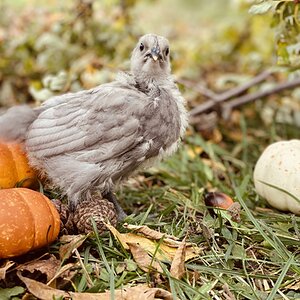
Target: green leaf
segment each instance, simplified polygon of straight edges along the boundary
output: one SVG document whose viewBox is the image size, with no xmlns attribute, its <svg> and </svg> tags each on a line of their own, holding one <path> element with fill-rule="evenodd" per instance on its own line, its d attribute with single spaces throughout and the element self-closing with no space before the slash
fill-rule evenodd
<svg viewBox="0 0 300 300">
<path fill-rule="evenodd" d="M 13 297 L 21 294 L 25 292 L 25 289 L 23 287 L 19 286 L 14 286 L 16 287 L 4 289 L 0 289 L 0 299 L 3 300 L 9 300 Z"/>
<path fill-rule="evenodd" d="M 270 9 L 274 7 L 274 4 L 268 1 L 269 2 L 265 2 L 258 4 L 254 5 L 250 7 L 249 12 L 251 14 L 263 14 L 267 13 Z"/>
</svg>

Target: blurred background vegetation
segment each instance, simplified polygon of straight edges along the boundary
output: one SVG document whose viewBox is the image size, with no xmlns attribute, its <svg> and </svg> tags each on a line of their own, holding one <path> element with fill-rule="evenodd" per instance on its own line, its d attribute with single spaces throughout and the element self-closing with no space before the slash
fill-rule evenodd
<svg viewBox="0 0 300 300">
<path fill-rule="evenodd" d="M 182 1 L 178 0 L 145 0 L 141 1 L 131 0 L 78 0 L 74 1 L 36 0 L 1 0 L 0 10 L 0 106 L 7 107 L 21 103 L 35 102 L 39 104 L 53 95 L 90 88 L 113 79 L 117 70 L 128 70 L 130 53 L 139 36 L 151 32 L 166 36 L 170 39 L 173 71 L 177 79 L 185 78 L 207 86 L 215 91 L 220 92 L 245 82 L 258 73 L 275 65 L 281 66 L 280 71 L 285 74 L 288 65 L 289 76 L 297 74 L 297 68 L 299 47 L 296 23 L 297 4 L 290 1 L 264 1 L 234 0 L 223 1 L 193 0 Z M 190 108 L 207 99 L 195 90 L 182 88 Z M 263 118 L 272 119 L 274 114 L 267 106 L 267 112 Z M 292 105 L 299 111 L 299 92 L 295 92 L 297 103 Z M 278 109 L 273 103 L 271 110 Z M 298 115 L 295 123 L 300 124 Z"/>
<path fill-rule="evenodd" d="M 130 0 L 106 0 L 96 1 L 88 0 L 66 1 L 45 0 L 17 1 L 2 0 L 0 10 L 0 103 L 4 106 L 36 100 L 43 101 L 55 94 L 89 88 L 113 79 L 116 71 L 128 69 L 130 52 L 140 35 L 151 32 L 166 36 L 170 39 L 172 47 L 172 65 L 176 77 L 185 77 L 207 82 L 215 89 L 224 89 L 227 81 L 235 83 L 245 80 L 260 70 L 276 63 L 274 33 L 270 27 L 271 21 L 270 15 L 251 15 L 248 11 L 252 2 L 240 0 L 217 1 L 197 0 L 165 0 L 161 1 L 149 0 L 140 1 Z M 198 97 L 192 94 L 187 96 L 191 101 Z"/>
</svg>

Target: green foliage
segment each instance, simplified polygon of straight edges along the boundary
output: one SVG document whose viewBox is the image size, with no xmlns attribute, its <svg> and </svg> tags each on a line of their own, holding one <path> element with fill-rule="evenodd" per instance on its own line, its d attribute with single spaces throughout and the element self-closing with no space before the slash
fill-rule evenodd
<svg viewBox="0 0 300 300">
<path fill-rule="evenodd" d="M 16 286 L 12 288 L 1 289 L 0 287 L 0 299 L 3 300 L 7 300 L 20 299 L 14 296 L 17 296 L 24 293 L 25 291 L 26 290 L 22 287 L 20 286 Z"/>
<path fill-rule="evenodd" d="M 285 65 L 290 66 L 294 68 L 300 68 L 300 61 L 299 57 L 300 49 L 300 19 L 299 2 L 297 1 L 284 0 L 280 1 L 268 0 L 264 0 L 257 4 L 253 5 L 250 9 L 249 12 L 253 14 L 261 14 L 272 13 L 273 19 L 272 24 L 275 30 L 276 38 L 277 51 L 278 63 L 281 65 Z"/>
<path fill-rule="evenodd" d="M 66 13 L 57 12 L 51 13 L 46 10 L 29 7 L 18 15 L 10 6 L 0 9 L 0 50 L 1 54 L 0 63 L 0 81 L 1 85 L 0 94 L 2 105 L 10 105 L 16 102 L 28 102 L 30 98 L 28 90 L 33 98 L 38 101 L 43 101 L 56 94 L 69 91 L 75 91 L 85 88 L 89 88 L 112 79 L 111 74 L 117 66 L 122 68 L 122 62 L 127 58 L 132 46 L 132 39 L 136 40 L 136 34 L 129 28 L 130 20 L 127 13 L 122 13 L 121 9 L 129 10 L 132 4 L 128 2 L 125 7 L 115 6 L 110 9 L 111 14 L 106 14 L 105 8 L 97 9 L 92 8 L 97 4 L 87 1 L 77 1 L 70 7 L 65 7 Z"/>
<path fill-rule="evenodd" d="M 265 24 L 265 18 L 248 14 L 248 6 L 234 1 L 217 1 L 207 5 L 206 0 L 185 2 L 179 0 L 149 1 L 88 1 L 79 0 L 64 2 L 54 7 L 52 3 L 46 5 L 39 1 L 34 7 L 31 1 L 22 5 L 15 6 L 9 1 L 0 8 L 0 105 L 5 106 L 33 101 L 41 102 L 52 96 L 66 92 L 90 88 L 113 79 L 117 70 L 125 70 L 129 68 L 129 55 L 139 35 L 148 32 L 155 32 L 168 36 L 172 44 L 171 55 L 173 69 L 177 77 L 187 77 L 195 79 L 202 75 L 215 82 L 209 75 L 211 69 L 221 72 L 254 73 L 263 66 L 272 64 L 272 55 L 273 40 L 268 28 Z M 183 14 L 178 14 L 179 9 Z"/>
</svg>

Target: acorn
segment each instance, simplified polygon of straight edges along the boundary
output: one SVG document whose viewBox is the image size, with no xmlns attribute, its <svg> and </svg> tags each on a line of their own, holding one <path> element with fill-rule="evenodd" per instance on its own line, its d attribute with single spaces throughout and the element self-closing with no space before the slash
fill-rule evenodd
<svg viewBox="0 0 300 300">
<path fill-rule="evenodd" d="M 205 201 L 206 206 L 211 207 L 226 209 L 227 209 L 235 202 L 229 196 L 223 193 L 219 192 L 210 192 L 206 194 L 204 198 L 204 203 Z"/>
<path fill-rule="evenodd" d="M 239 203 L 232 200 L 232 198 L 225 194 L 220 192 L 209 192 L 204 196 L 204 200 L 205 204 L 209 207 L 208 210 L 211 216 L 215 216 L 216 215 L 213 209 L 211 208 L 220 208 L 228 211 L 228 212 L 231 216 L 232 220 L 236 222 L 240 222 L 241 221 L 240 216 L 241 207 Z"/>
</svg>

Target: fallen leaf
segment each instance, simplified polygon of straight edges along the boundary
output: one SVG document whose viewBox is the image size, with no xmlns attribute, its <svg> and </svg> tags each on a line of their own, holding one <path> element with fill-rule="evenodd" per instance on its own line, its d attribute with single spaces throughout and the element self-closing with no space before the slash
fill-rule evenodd
<svg viewBox="0 0 300 300">
<path fill-rule="evenodd" d="M 0 289 L 0 299 L 3 300 L 9 300 L 13 298 L 15 296 L 17 296 L 23 293 L 24 293 L 25 289 L 23 287 L 19 286 L 16 286 L 12 288 Z"/>
<path fill-rule="evenodd" d="M 300 281 L 296 279 L 296 280 L 286 286 L 287 291 L 288 290 L 292 290 L 299 291 L 300 289 Z"/>
<path fill-rule="evenodd" d="M 29 292 L 39 299 L 42 300 L 52 300 L 55 298 L 70 298 L 73 300 L 110 300 L 112 296 L 110 291 L 102 293 L 83 293 L 67 292 L 60 290 L 52 288 L 44 284 L 31 279 L 27 278 L 23 276 L 18 272 L 19 277 L 25 284 Z M 114 299 L 117 300 L 172 300 L 172 294 L 165 290 L 158 288 L 150 288 L 145 285 L 138 285 L 138 286 L 120 289 L 114 291 Z"/>
<path fill-rule="evenodd" d="M 186 237 L 185 237 L 176 251 L 174 258 L 172 262 L 170 270 L 170 274 L 175 278 L 177 279 L 181 279 L 183 276 L 185 272 L 185 259 L 186 253 L 185 255 L 186 249 Z"/>
<path fill-rule="evenodd" d="M 6 276 L 6 271 L 15 264 L 14 262 L 10 261 L 6 261 L 5 265 L 0 268 L 0 280 L 4 280 Z"/>
<path fill-rule="evenodd" d="M 155 240 L 159 240 L 164 239 L 164 244 L 167 244 L 168 246 L 177 248 L 180 244 L 181 243 L 177 237 L 163 233 L 157 231 L 152 229 L 147 226 L 143 225 L 134 225 L 125 223 L 123 226 L 124 227 L 131 230 L 136 231 L 136 232 L 141 234 L 148 239 Z"/>
<path fill-rule="evenodd" d="M 118 241 L 119 239 L 119 241 L 123 247 L 124 249 L 129 250 L 129 245 L 128 247 L 126 235 L 122 234 L 116 229 L 111 225 L 107 223 L 104 224 L 107 226 L 107 227 L 111 232 Z"/>
<path fill-rule="evenodd" d="M 187 147 L 187 153 L 190 159 L 195 159 L 195 157 L 199 157 L 202 152 L 203 154 L 204 150 L 202 147 L 198 146 L 194 146 L 193 148 L 189 147 L 188 149 Z"/>
<path fill-rule="evenodd" d="M 158 288 L 150 288 L 145 285 L 140 285 L 133 287 L 125 288 L 121 290 L 114 290 L 114 299 L 117 300 L 172 300 L 173 298 L 171 293 L 165 290 Z M 111 292 L 99 293 L 74 293 L 70 293 L 72 300 L 111 300 Z"/>
<path fill-rule="evenodd" d="M 138 285 L 138 286 L 126 289 L 123 290 L 126 292 L 124 300 L 154 300 L 159 299 L 168 300 L 172 300 L 173 298 L 171 293 L 165 290 L 158 288 L 149 288 L 148 286 L 144 285 Z"/>
<path fill-rule="evenodd" d="M 70 264 L 67 264 L 58 269 L 56 273 L 53 277 L 47 284 L 47 285 L 51 285 L 54 280 L 60 277 L 65 281 L 69 281 L 70 280 L 76 275 L 77 271 L 71 271 L 71 269 L 77 264 L 72 263 L 68 263 Z"/>
<path fill-rule="evenodd" d="M 62 245 L 61 244 L 59 251 L 61 261 L 62 260 L 68 259 L 72 254 L 74 249 L 75 249 L 81 246 L 86 239 L 87 239 L 88 235 L 65 235 L 60 238 L 60 242 L 63 243 L 67 243 Z"/>
<path fill-rule="evenodd" d="M 163 272 L 163 271 L 160 265 L 155 258 L 153 260 L 151 257 L 147 252 L 147 251 L 142 248 L 139 244 L 135 243 L 129 243 L 129 247 L 135 261 L 138 265 L 143 271 L 148 272 L 154 269 L 155 270 L 161 273 Z"/>
<path fill-rule="evenodd" d="M 52 300 L 55 298 L 53 297 L 58 298 L 69 297 L 69 295 L 67 292 L 50 287 L 45 284 L 36 281 L 32 279 L 30 279 L 21 275 L 20 271 L 18 271 L 17 274 L 20 279 L 24 282 L 27 288 L 33 295 L 39 299 L 44 300 Z"/>
<path fill-rule="evenodd" d="M 51 255 L 49 259 L 45 260 L 38 260 L 30 262 L 26 264 L 20 265 L 17 269 L 21 271 L 27 270 L 31 273 L 33 273 L 36 271 L 41 272 L 41 273 L 46 275 L 47 277 L 47 281 L 51 280 L 55 275 L 61 264 L 61 261 L 57 259 L 54 255 Z"/>
<path fill-rule="evenodd" d="M 138 244 L 151 255 L 157 253 L 155 257 L 159 260 L 164 261 L 171 262 L 174 258 L 177 248 L 181 245 L 180 241 L 171 240 L 170 238 L 166 240 L 164 238 L 160 245 L 157 251 L 157 239 L 153 240 L 143 236 L 137 234 L 131 233 L 121 233 L 116 230 L 113 226 L 107 224 L 108 229 L 110 230 L 117 240 L 121 243 L 124 248 L 128 250 L 130 243 L 136 243 Z M 200 248 L 190 243 L 187 243 L 186 246 L 185 261 L 193 258 L 198 256 L 201 250 Z"/>
<path fill-rule="evenodd" d="M 152 229 L 147 226 L 143 225 L 134 225 L 125 223 L 123 226 L 124 227 L 131 230 L 135 231 L 142 234 L 147 238 L 157 240 L 159 240 L 163 238 L 169 238 L 173 240 L 179 240 L 176 237 L 162 233 Z"/>
</svg>

